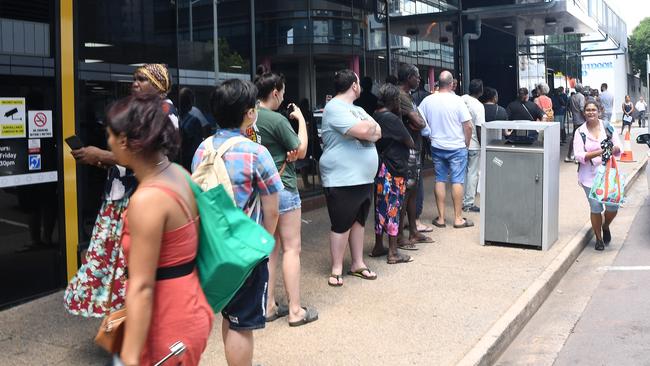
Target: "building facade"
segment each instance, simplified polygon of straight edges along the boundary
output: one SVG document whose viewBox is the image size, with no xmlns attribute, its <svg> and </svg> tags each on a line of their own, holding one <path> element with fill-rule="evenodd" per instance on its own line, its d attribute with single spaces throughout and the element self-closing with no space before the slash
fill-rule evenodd
<svg viewBox="0 0 650 366">
<path fill-rule="evenodd" d="M 592 14 L 605 14 L 607 25 L 613 20 L 602 0 L 548 1 L 514 0 L 391 0 L 105 0 L 85 1 L 63 0 L 2 0 L 0 10 L 0 277 L 7 278 L 0 293 L 0 308 L 60 289 L 77 270 L 82 251 L 86 248 L 99 207 L 107 170 L 76 164 L 63 140 L 75 134 L 86 144 L 106 149 L 104 115 L 108 104 L 129 94 L 134 69 L 145 63 L 167 63 L 174 83 L 169 97 L 176 103 L 180 87 L 191 88 L 196 96 L 195 104 L 215 127 L 217 123 L 209 114 L 208 99 L 214 85 L 228 78 L 253 79 L 256 66 L 261 64 L 286 76 L 285 100 L 300 105 L 313 129 L 309 159 L 299 162 L 299 189 L 304 197 L 321 194 L 318 172 L 318 112 L 333 93 L 333 72 L 347 67 L 373 79 L 376 89 L 401 61 L 417 65 L 428 90 L 441 70 L 451 70 L 463 84 L 463 77 L 478 77 L 499 90 L 503 104 L 513 99 L 517 86 L 554 78 L 557 73 L 575 77 L 581 75 L 579 52 L 566 57 L 562 52 L 580 42 L 579 34 L 603 28 Z M 549 39 L 548 34 L 562 34 L 561 41 Z M 562 54 L 563 62 L 556 60 L 556 54 Z"/>
</svg>

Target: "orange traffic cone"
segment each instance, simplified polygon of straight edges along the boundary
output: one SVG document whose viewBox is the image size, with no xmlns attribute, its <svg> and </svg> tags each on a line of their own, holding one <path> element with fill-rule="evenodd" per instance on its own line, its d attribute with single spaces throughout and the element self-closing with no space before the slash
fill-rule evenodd
<svg viewBox="0 0 650 366">
<path fill-rule="evenodd" d="M 623 151 L 621 155 L 620 162 L 635 162 L 631 146 L 630 137 L 630 133 L 628 130 L 625 135 L 624 141 L 623 144 Z"/>
</svg>

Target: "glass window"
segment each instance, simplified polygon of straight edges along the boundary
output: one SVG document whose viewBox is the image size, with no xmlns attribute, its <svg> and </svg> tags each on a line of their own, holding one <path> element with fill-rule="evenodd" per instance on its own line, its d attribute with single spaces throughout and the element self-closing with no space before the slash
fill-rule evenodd
<svg viewBox="0 0 650 366">
<path fill-rule="evenodd" d="M 15 0 L 3 0 L 0 6 L 0 278 L 17 280 L 6 280 L 0 293 L 0 308 L 60 288 L 65 282 L 65 256 L 61 208 L 63 204 L 60 183 L 60 163 L 57 144 L 61 131 L 55 76 L 55 63 L 51 53 L 54 27 L 54 2 L 42 1 L 27 2 Z"/>
<path fill-rule="evenodd" d="M 77 113 L 77 134 L 85 144 L 106 149 L 106 137 L 104 121 L 106 108 L 115 100 L 129 95 L 135 69 L 145 63 L 162 63 L 168 65 L 174 86 L 168 97 L 175 101 L 178 93 L 177 85 L 179 80 L 176 23 L 176 6 L 166 0 L 98 0 L 93 2 L 77 1 L 77 14 L 84 14 L 78 18 L 77 44 L 78 64 L 78 97 L 76 101 Z M 79 165 L 77 178 L 79 203 L 80 249 L 86 249 L 101 202 L 107 171 L 101 167 Z M 189 53 L 183 60 L 187 66 L 200 68 L 210 64 L 210 58 L 205 61 L 199 59 L 210 53 L 197 46 L 197 54 Z M 201 46 L 201 27 L 195 27 L 197 42 Z M 197 22 L 201 23 L 205 20 L 197 14 Z M 182 13 L 184 17 L 188 15 L 186 6 Z"/>
</svg>

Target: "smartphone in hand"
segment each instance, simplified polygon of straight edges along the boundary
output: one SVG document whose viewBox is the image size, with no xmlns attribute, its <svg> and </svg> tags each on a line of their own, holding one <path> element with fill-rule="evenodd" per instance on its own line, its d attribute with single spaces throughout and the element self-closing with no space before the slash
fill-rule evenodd
<svg viewBox="0 0 650 366">
<path fill-rule="evenodd" d="M 72 149 L 70 150 L 77 150 L 85 146 L 85 145 L 80 138 L 76 135 L 73 135 L 65 139 L 66 144 Z"/>
</svg>

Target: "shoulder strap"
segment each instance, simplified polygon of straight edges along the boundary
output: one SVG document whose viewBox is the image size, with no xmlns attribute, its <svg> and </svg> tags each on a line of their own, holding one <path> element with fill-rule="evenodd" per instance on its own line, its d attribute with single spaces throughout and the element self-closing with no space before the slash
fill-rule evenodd
<svg viewBox="0 0 650 366">
<path fill-rule="evenodd" d="M 231 148 L 238 143 L 246 141 L 250 141 L 250 140 L 242 136 L 235 136 L 228 139 L 216 150 L 217 156 L 217 157 L 221 158 L 225 152 L 229 150 Z"/>
<path fill-rule="evenodd" d="M 208 152 L 214 151 L 213 140 L 214 140 L 214 136 L 211 136 L 204 140 L 204 149 Z"/>
<path fill-rule="evenodd" d="M 614 132 L 614 128 L 613 127 L 608 121 L 604 121 L 604 125 L 607 138 L 611 140 Z"/>
<path fill-rule="evenodd" d="M 526 107 L 524 102 L 521 103 L 522 106 L 530 117 L 531 119 L 531 121 L 534 121 L 535 120 L 532 115 L 529 111 L 527 107 Z"/>
<path fill-rule="evenodd" d="M 155 188 L 160 190 L 164 192 L 171 197 L 181 206 L 187 217 L 189 221 L 193 221 L 194 219 L 189 208 L 189 206 L 179 193 L 173 190 L 169 187 L 162 184 L 154 183 L 150 183 L 139 187 L 142 188 Z"/>
</svg>

